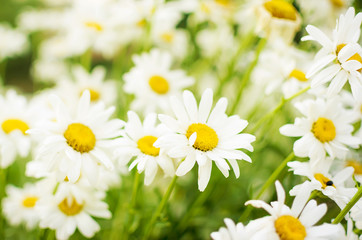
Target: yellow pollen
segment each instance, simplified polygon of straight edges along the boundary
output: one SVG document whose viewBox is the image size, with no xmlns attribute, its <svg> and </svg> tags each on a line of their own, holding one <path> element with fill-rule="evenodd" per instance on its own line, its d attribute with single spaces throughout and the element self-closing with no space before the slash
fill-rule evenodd
<svg viewBox="0 0 362 240">
<path fill-rule="evenodd" d="M 347 60 L 347 61 L 351 60 L 355 60 L 361 63 L 362 65 L 362 57 L 357 53 L 356 53 L 348 59 Z M 343 49 L 344 46 L 345 48 L 346 44 L 341 43 L 343 44 L 339 44 L 336 49 L 336 53 L 338 56 L 339 52 Z M 361 70 L 360 68 L 359 70 Z"/>
<path fill-rule="evenodd" d="M 169 89 L 169 85 L 167 80 L 161 76 L 157 75 L 153 75 L 149 80 L 149 84 L 152 90 L 157 93 L 160 94 L 165 94 L 167 93 Z"/>
<path fill-rule="evenodd" d="M 215 2 L 225 7 L 230 5 L 231 4 L 231 0 L 215 0 Z"/>
<path fill-rule="evenodd" d="M 278 18 L 290 20 L 295 21 L 297 18 L 297 11 L 292 4 L 289 3 L 283 0 L 270 0 L 272 1 L 265 2 L 264 5 L 265 9 L 270 12 L 273 17 Z"/>
<path fill-rule="evenodd" d="M 312 130 L 311 130 L 315 137 L 322 143 L 331 141 L 335 138 L 336 134 L 336 130 L 334 125 L 332 121 L 328 119 L 322 117 L 317 119 L 317 121 L 313 123 L 312 128 Z"/>
<path fill-rule="evenodd" d="M 58 207 L 65 215 L 69 216 L 73 216 L 78 214 L 83 209 L 83 205 L 78 204 L 76 200 L 73 197 L 72 202 L 70 206 L 68 202 L 66 197 L 58 206 Z"/>
<path fill-rule="evenodd" d="M 334 6 L 339 8 L 344 6 L 344 4 L 343 0 L 330 0 L 331 4 Z"/>
<path fill-rule="evenodd" d="M 355 160 L 348 160 L 346 164 L 346 166 L 350 166 L 354 168 L 354 174 L 358 175 L 362 175 L 362 163 Z"/>
<path fill-rule="evenodd" d="M 30 197 L 26 197 L 23 201 L 22 203 L 24 207 L 29 208 L 33 208 L 35 205 L 38 199 L 38 197 L 34 196 L 28 196 Z"/>
<path fill-rule="evenodd" d="M 164 41 L 168 43 L 172 43 L 174 38 L 174 35 L 171 33 L 163 33 L 161 36 L 161 37 Z"/>
<path fill-rule="evenodd" d="M 335 184 L 334 186 L 333 181 L 326 177 L 322 174 L 320 173 L 316 173 L 314 176 L 315 179 L 319 181 L 322 185 L 323 190 L 324 189 L 328 186 L 332 186 L 335 187 Z"/>
<path fill-rule="evenodd" d="M 25 135 L 27 134 L 25 133 L 29 128 L 29 127 L 24 121 L 17 119 L 7 119 L 9 120 L 5 120 L 2 124 L 2 128 L 5 133 L 8 134 L 13 131 L 15 130 L 19 130 Z"/>
<path fill-rule="evenodd" d="M 201 123 L 194 123 L 189 126 L 186 133 L 186 137 L 189 139 L 191 135 L 195 132 L 197 133 L 197 137 L 195 142 L 193 146 L 194 148 L 205 152 L 213 149 L 217 146 L 218 142 L 218 137 L 216 133 L 213 129 L 206 125 Z"/>
<path fill-rule="evenodd" d="M 298 69 L 294 69 L 289 75 L 289 78 L 293 78 L 292 77 L 302 82 L 305 82 L 309 80 L 306 77 L 305 73 Z"/>
<path fill-rule="evenodd" d="M 93 29 L 99 32 L 102 31 L 103 31 L 103 29 L 102 25 L 99 24 L 99 23 L 92 21 L 88 21 L 90 22 L 86 22 L 84 23 L 86 27 L 88 27 Z"/>
<path fill-rule="evenodd" d="M 90 88 L 88 88 L 86 89 L 82 91 L 81 91 L 80 95 L 82 95 L 85 90 L 88 90 L 90 93 L 90 100 L 93 102 L 98 101 L 100 97 L 100 93 L 97 91 Z"/>
<path fill-rule="evenodd" d="M 296 218 L 292 216 L 288 215 L 284 215 L 280 217 L 274 222 L 274 226 L 276 230 L 276 231 L 280 238 L 280 240 L 304 240 L 307 234 L 305 228 L 301 222 Z"/>
<path fill-rule="evenodd" d="M 154 156 L 158 156 L 159 154 L 160 149 L 153 146 L 154 142 L 158 139 L 156 137 L 152 136 L 145 136 L 141 138 L 140 138 L 137 143 L 137 147 L 139 148 L 141 152 L 147 155 Z"/>
<path fill-rule="evenodd" d="M 96 139 L 94 134 L 90 128 L 80 123 L 73 123 L 69 125 L 67 129 L 64 133 L 64 137 L 66 138 L 67 142 L 67 144 L 75 150 L 81 153 L 87 152 L 91 151 L 94 147 L 96 142 Z"/>
</svg>

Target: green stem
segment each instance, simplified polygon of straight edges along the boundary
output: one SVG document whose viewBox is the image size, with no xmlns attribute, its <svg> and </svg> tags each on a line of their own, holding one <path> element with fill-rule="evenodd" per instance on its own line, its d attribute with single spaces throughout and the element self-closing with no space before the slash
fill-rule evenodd
<svg viewBox="0 0 362 240">
<path fill-rule="evenodd" d="M 90 47 L 80 58 L 80 63 L 88 72 L 91 68 L 92 58 L 92 51 Z"/>
<path fill-rule="evenodd" d="M 0 63 L 0 86 L 4 86 L 5 84 L 6 72 L 7 64 L 7 60 L 5 59 L 1 62 Z"/>
<path fill-rule="evenodd" d="M 153 215 L 149 223 L 146 228 L 145 233 L 142 239 L 147 240 L 152 232 L 154 225 L 156 222 L 156 221 L 164 209 L 169 198 L 176 184 L 177 176 L 178 175 L 175 175 L 172 180 L 169 186 L 160 203 Z"/>
<path fill-rule="evenodd" d="M 272 174 L 264 184 L 258 193 L 255 199 L 260 199 L 266 190 L 275 182 L 282 171 L 287 165 L 287 163 L 293 159 L 295 157 L 294 152 L 291 152 L 283 161 L 278 167 Z M 239 219 L 239 222 L 245 221 L 252 211 L 253 207 L 250 205 L 249 204 L 246 208 L 246 209 Z"/>
<path fill-rule="evenodd" d="M 5 195 L 5 190 L 7 183 L 6 169 L 2 169 L 4 168 L 0 169 L 0 239 L 4 239 L 5 234 L 5 230 L 4 226 L 5 224 L 4 219 L 2 213 L 3 212 L 2 207 L 2 201 Z"/>
<path fill-rule="evenodd" d="M 131 229 L 130 229 L 133 223 L 135 214 L 135 208 L 137 201 L 137 195 L 140 183 L 140 174 L 136 171 L 135 175 L 133 188 L 132 193 L 131 201 L 129 209 L 129 218 L 126 225 L 126 236 L 122 239 L 128 239 L 129 236 L 131 232 Z"/>
<path fill-rule="evenodd" d="M 215 99 L 220 98 L 224 86 L 232 77 L 234 73 L 234 69 L 238 59 L 243 52 L 249 47 L 251 43 L 254 39 L 254 32 L 249 32 L 240 44 L 238 49 L 236 53 L 231 60 L 227 70 L 227 73 L 225 77 L 220 80 L 219 86 L 215 94 Z"/>
<path fill-rule="evenodd" d="M 260 54 L 264 48 L 267 42 L 266 38 L 261 38 L 263 39 L 260 39 L 256 49 L 256 52 L 254 60 L 253 60 L 244 74 L 239 86 L 239 90 L 230 111 L 230 115 L 235 113 L 236 110 L 240 101 L 241 97 L 246 85 L 248 84 L 250 77 L 251 74 L 258 62 Z"/>
<path fill-rule="evenodd" d="M 341 222 L 345 216 L 357 202 L 362 196 L 362 184 L 358 189 L 357 193 L 354 195 L 350 201 L 342 210 L 337 216 L 332 223 L 335 224 L 337 224 Z"/>
<path fill-rule="evenodd" d="M 288 98 L 283 98 L 277 106 L 277 107 L 265 115 L 260 119 L 257 122 L 254 126 L 249 132 L 250 133 L 255 133 L 255 132 L 260 126 L 263 123 L 267 120 L 272 118 L 275 114 L 277 112 L 288 102 L 300 95 L 304 93 L 310 89 L 310 85 L 309 87 L 303 89 L 292 96 Z"/>
</svg>

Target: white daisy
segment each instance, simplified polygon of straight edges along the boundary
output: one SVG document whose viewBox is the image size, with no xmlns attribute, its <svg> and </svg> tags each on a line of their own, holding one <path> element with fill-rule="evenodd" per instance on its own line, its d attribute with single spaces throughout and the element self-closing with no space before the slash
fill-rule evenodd
<svg viewBox="0 0 362 240">
<path fill-rule="evenodd" d="M 41 194 L 41 190 L 38 186 L 28 183 L 22 189 L 14 186 L 8 185 L 6 188 L 6 192 L 7 196 L 2 200 L 2 207 L 3 213 L 10 224 L 14 226 L 24 223 L 27 229 L 30 230 L 35 228 L 39 222 L 39 214 L 35 207 L 36 204 L 39 199 Z"/>
<path fill-rule="evenodd" d="M 348 80 L 351 86 L 352 93 L 356 98 L 362 91 L 362 80 L 361 73 L 359 72 L 362 67 L 362 48 L 357 42 L 360 36 L 360 29 L 362 18 L 362 13 L 355 14 L 354 8 L 349 8 L 345 15 L 341 15 L 334 31 L 332 40 L 316 27 L 309 25 L 306 28 L 309 35 L 303 38 L 303 40 L 312 40 L 316 41 L 322 45 L 322 49 L 317 54 L 314 62 L 307 74 L 307 78 L 313 77 L 311 84 L 312 89 L 330 81 L 327 94 L 330 96 L 337 94 L 342 88 Z"/>
<path fill-rule="evenodd" d="M 30 102 L 23 96 L 19 95 L 13 90 L 8 90 L 4 97 L 0 95 L 0 108 L 2 109 L 2 113 L 0 116 L 0 122 L 1 126 L 0 131 L 0 154 L 1 156 L 0 165 L 3 169 L 13 163 L 17 156 L 24 157 L 28 156 L 31 149 L 32 141 L 32 137 L 25 132 L 30 128 L 36 126 L 40 117 L 42 117 L 43 112 L 39 109 L 37 105 Z"/>
<path fill-rule="evenodd" d="M 112 107 L 105 109 L 103 102 L 94 105 L 90 105 L 90 93 L 86 89 L 78 102 L 76 112 L 66 106 L 57 96 L 52 95 L 50 99 L 55 116 L 54 121 L 47 121 L 42 127 L 29 130 L 29 133 L 36 135 L 40 138 L 39 149 L 35 161 L 45 161 L 47 170 L 57 172 L 63 179 L 67 177 L 71 182 L 76 182 L 80 176 L 80 172 L 84 173 L 91 184 L 95 185 L 98 179 L 99 173 L 99 168 L 104 167 L 109 170 L 114 168 L 112 153 L 114 150 L 116 142 L 115 138 L 121 136 L 121 128 L 124 124 L 122 120 L 116 119 L 108 120 L 116 108 Z"/>
<path fill-rule="evenodd" d="M 333 159 L 328 158 L 313 165 L 309 162 L 302 162 L 294 161 L 287 164 L 296 175 L 305 176 L 309 179 L 303 184 L 307 184 L 310 188 L 310 192 L 314 190 L 320 191 L 326 196 L 334 201 L 342 210 L 358 190 L 355 188 L 346 188 L 346 180 L 352 179 L 352 175 L 354 170 L 351 166 L 343 169 L 335 174 L 330 174 L 330 169 Z M 293 197 L 298 194 L 302 184 L 299 185 L 294 186 L 290 193 Z"/>
<path fill-rule="evenodd" d="M 245 226 L 241 223 L 240 222 L 236 224 L 230 219 L 229 218 L 225 218 L 224 220 L 226 227 L 222 227 L 216 232 L 211 233 L 211 238 L 215 240 L 248 240 L 253 239 L 252 235 L 254 232 L 247 226 L 249 225 Z"/>
<path fill-rule="evenodd" d="M 62 185 L 57 190 L 55 195 L 50 192 L 45 196 L 39 199 L 36 207 L 40 216 L 40 227 L 54 229 L 56 232 L 56 239 L 67 239 L 78 229 L 82 235 L 88 238 L 93 237 L 95 233 L 100 230 L 100 225 L 90 216 L 109 219 L 111 214 L 106 203 L 101 200 L 106 196 L 103 192 L 96 192 L 85 189 L 78 186 L 78 189 L 68 189 L 66 185 Z M 76 188 L 76 185 L 71 184 L 72 188 Z"/>
<path fill-rule="evenodd" d="M 156 125 L 157 115 L 153 113 L 146 115 L 143 125 L 135 112 L 129 111 L 128 114 L 128 121 L 125 127 L 125 133 L 122 139 L 119 138 L 120 146 L 116 151 L 120 157 L 120 161 L 128 163 L 131 158 L 136 157 L 132 162 L 129 168 L 129 170 L 133 169 L 136 165 L 139 173 L 145 172 L 145 185 L 151 184 L 160 168 L 162 169 L 166 176 L 174 176 L 174 164 L 172 159 L 170 158 L 162 151 L 158 148 L 154 147 L 153 144 L 158 138 L 168 132 L 160 125 Z"/>
<path fill-rule="evenodd" d="M 117 92 L 117 86 L 115 81 L 109 80 L 105 80 L 106 74 L 106 70 L 103 66 L 98 66 L 93 69 L 91 73 L 88 73 L 81 65 L 77 65 L 72 68 L 72 76 L 73 80 L 67 78 L 62 80 L 64 81 L 59 81 L 59 87 L 56 91 L 63 101 L 68 102 L 73 101 L 77 101 L 82 95 L 85 90 L 89 90 L 92 104 L 101 101 L 102 101 L 108 106 L 114 104 L 116 99 Z"/>
<path fill-rule="evenodd" d="M 289 124 L 285 125 L 280 128 L 280 133 L 286 136 L 295 137 L 302 137 L 294 143 L 293 150 L 297 157 L 310 157 L 312 161 L 324 160 L 326 153 L 333 158 L 337 157 L 344 160 L 349 149 L 347 147 L 357 148 L 361 143 L 361 139 L 352 136 L 353 127 L 351 123 L 355 118 L 353 112 L 344 109 L 342 105 L 337 98 L 334 98 L 326 101 L 322 99 L 313 100 L 309 99 L 301 102 L 296 102 L 295 107 L 306 117 L 300 118 L 296 118 L 294 124 Z"/>
<path fill-rule="evenodd" d="M 19 31 L 20 30 L 12 29 L 9 25 L 2 23 L 0 25 L 0 34 L 1 38 L 0 45 L 0 62 L 7 58 L 10 58 L 21 54 L 25 52 L 28 47 L 28 41 L 26 35 Z"/>
<path fill-rule="evenodd" d="M 257 18 L 257 23 L 255 31 L 259 33 L 263 36 L 271 40 L 277 40 L 281 39 L 288 43 L 292 41 L 296 33 L 300 29 L 301 23 L 301 16 L 292 4 L 287 1 L 283 0 L 267 0 L 263 1 L 258 1 L 258 4 L 255 4 L 255 14 Z"/>
<path fill-rule="evenodd" d="M 316 201 L 312 200 L 307 203 L 309 196 L 306 191 L 308 187 L 303 185 L 300 194 L 297 195 L 294 200 L 291 208 L 290 208 L 284 204 L 286 195 L 282 186 L 278 181 L 275 183 L 278 199 L 278 201 L 273 202 L 269 205 L 263 201 L 259 200 L 251 200 L 245 203 L 246 205 L 250 204 L 255 207 L 264 209 L 272 216 L 268 216 L 261 219 L 259 226 L 259 231 L 254 235 L 255 239 L 281 240 L 292 239 L 303 239 L 307 240 L 320 239 L 331 239 L 341 229 L 336 225 L 323 223 L 324 225 L 314 226 L 325 214 L 327 212 L 327 208 L 326 204 L 317 205 Z"/>
<path fill-rule="evenodd" d="M 213 161 L 226 178 L 228 177 L 230 168 L 226 160 L 227 159 L 234 171 L 237 178 L 239 177 L 240 171 L 236 160 L 245 160 L 251 162 L 250 157 L 240 150 L 242 148 L 253 151 L 251 144 L 255 139 L 255 136 L 248 134 L 240 133 L 248 124 L 246 120 L 242 120 L 239 116 L 235 115 L 228 117 L 225 113 L 227 102 L 227 98 L 221 98 L 211 112 L 213 101 L 213 93 L 211 89 L 207 89 L 203 94 L 198 108 L 194 95 L 189 91 L 184 91 L 183 96 L 183 103 L 175 97 L 170 98 L 171 106 L 176 118 L 160 114 L 159 119 L 173 132 L 160 137 L 153 145 L 157 147 L 164 148 L 169 156 L 175 158 L 185 158 L 177 168 L 176 175 L 183 176 L 192 169 L 196 162 L 199 164 L 199 172 L 198 183 L 200 191 L 204 191 L 209 181 Z"/>
<path fill-rule="evenodd" d="M 171 70 L 172 57 L 169 53 L 161 51 L 157 49 L 153 49 L 148 53 L 144 53 L 133 57 L 133 61 L 137 65 L 124 75 L 125 84 L 124 88 L 126 93 L 134 94 L 136 98 L 132 103 L 131 109 L 132 108 L 138 111 L 145 111 L 146 113 L 157 112 L 157 110 L 168 111 L 169 109 L 169 97 L 175 95 L 179 95 L 181 90 L 189 86 L 194 82 L 193 78 L 186 76 L 185 72 L 181 70 Z"/>
</svg>

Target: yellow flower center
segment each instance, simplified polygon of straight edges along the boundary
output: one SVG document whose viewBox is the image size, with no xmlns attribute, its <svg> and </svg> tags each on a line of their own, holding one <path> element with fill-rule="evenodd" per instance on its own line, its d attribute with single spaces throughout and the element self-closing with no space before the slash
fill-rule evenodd
<svg viewBox="0 0 362 240">
<path fill-rule="evenodd" d="M 334 6 L 339 8 L 344 6 L 344 4 L 343 0 L 330 0 L 331 4 Z"/>
<path fill-rule="evenodd" d="M 93 102 L 98 101 L 100 97 L 100 93 L 97 91 L 93 89 L 89 88 L 86 89 L 82 91 L 81 91 L 80 95 L 82 95 L 85 90 L 88 90 L 90 94 L 90 100 Z"/>
<path fill-rule="evenodd" d="M 137 147 L 139 148 L 141 152 L 147 155 L 154 156 L 158 156 L 159 154 L 160 149 L 153 146 L 154 142 L 158 139 L 156 137 L 152 136 L 145 136 L 141 138 L 140 138 L 137 143 Z"/>
<path fill-rule="evenodd" d="M 69 205 L 67 198 L 65 198 L 58 206 L 58 207 L 65 215 L 69 216 L 73 216 L 78 214 L 83 209 L 83 205 L 78 204 L 76 200 L 73 197 L 71 205 L 70 203 Z"/>
<path fill-rule="evenodd" d="M 309 80 L 306 77 L 305 73 L 298 69 L 294 69 L 289 75 L 289 78 L 293 78 L 292 77 L 302 82 L 305 82 Z"/>
<path fill-rule="evenodd" d="M 326 177 L 322 174 L 320 173 L 316 173 L 314 176 L 315 179 L 319 181 L 322 185 L 323 190 L 324 189 L 328 186 L 332 186 L 335 187 L 334 183 L 333 182 L 333 181 Z"/>
<path fill-rule="evenodd" d="M 311 130 L 315 137 L 322 143 L 331 141 L 335 138 L 336 134 L 336 130 L 334 125 L 332 121 L 328 119 L 320 117 L 317 121 L 313 123 L 312 128 L 312 130 Z"/>
<path fill-rule="evenodd" d="M 281 240 L 304 240 L 307 234 L 305 228 L 301 222 L 296 218 L 292 216 L 288 215 L 284 215 L 280 217 L 274 222 L 275 229 Z"/>
<path fill-rule="evenodd" d="M 167 93 L 169 89 L 169 85 L 167 80 L 161 76 L 157 75 L 153 75 L 149 80 L 149 84 L 152 90 L 157 93 L 160 94 L 165 94 Z"/>
<path fill-rule="evenodd" d="M 147 23 L 146 19 L 141 19 L 143 20 L 138 21 L 136 25 L 139 27 L 144 27 Z"/>
<path fill-rule="evenodd" d="M 163 40 L 168 43 L 172 43 L 174 38 L 174 35 L 171 33 L 163 33 L 161 36 L 162 40 Z"/>
<path fill-rule="evenodd" d="M 362 65 L 362 57 L 357 53 L 356 53 L 348 59 L 347 60 L 347 61 L 351 60 L 355 60 L 361 63 Z M 339 53 L 343 48 L 344 46 L 345 48 L 346 44 L 342 44 L 344 43 L 337 45 L 336 52 L 337 56 Z M 359 70 L 361 70 L 360 68 Z"/>
<path fill-rule="evenodd" d="M 350 166 L 354 168 L 354 174 L 358 175 L 362 175 L 362 163 L 355 160 L 348 160 L 346 164 L 346 166 Z"/>
<path fill-rule="evenodd" d="M 26 197 L 23 201 L 22 203 L 24 207 L 29 208 L 33 208 L 35 205 L 38 199 L 38 197 L 34 196 L 28 196 L 30 197 Z"/>
<path fill-rule="evenodd" d="M 101 25 L 98 23 L 93 21 L 89 21 L 84 23 L 86 27 L 93 29 L 99 32 L 103 31 L 103 29 L 102 25 Z"/>
<path fill-rule="evenodd" d="M 297 17 L 297 11 L 292 4 L 289 3 L 283 0 L 270 0 L 272 1 L 265 2 L 264 5 L 265 8 L 273 17 L 278 18 L 290 20 L 295 21 Z"/>
<path fill-rule="evenodd" d="M 195 142 L 193 146 L 194 148 L 205 152 L 213 149 L 217 146 L 218 142 L 218 137 L 216 133 L 213 129 L 206 125 L 201 123 L 194 123 L 189 126 L 186 133 L 186 137 L 189 139 L 191 135 L 195 132 L 197 133 L 197 137 Z"/>
<path fill-rule="evenodd" d="M 5 120 L 2 124 L 2 128 L 5 133 L 8 134 L 13 131 L 15 130 L 19 130 L 25 135 L 27 134 L 25 133 L 29 128 L 29 127 L 24 121 L 17 119 L 7 119 L 9 120 Z"/>
<path fill-rule="evenodd" d="M 215 2 L 225 7 L 227 7 L 227 6 L 231 5 L 232 1 L 230 0 L 215 0 Z"/>
<path fill-rule="evenodd" d="M 75 150 L 82 153 L 91 151 L 94 147 L 96 142 L 96 139 L 94 134 L 90 128 L 80 123 L 73 123 L 69 125 L 68 126 L 68 127 L 64 133 L 64 137 L 66 138 L 67 142 L 67 144 Z"/>
</svg>

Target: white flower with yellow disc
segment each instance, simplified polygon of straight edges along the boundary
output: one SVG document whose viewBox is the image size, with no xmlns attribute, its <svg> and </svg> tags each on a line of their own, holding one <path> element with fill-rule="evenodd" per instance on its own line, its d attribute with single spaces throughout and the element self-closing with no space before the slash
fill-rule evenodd
<svg viewBox="0 0 362 240">
<path fill-rule="evenodd" d="M 0 96 L 0 106 L 1 110 L 0 121 L 1 126 L 0 131 L 0 167 L 5 168 L 14 162 L 17 156 L 24 157 L 28 156 L 31 149 L 32 141 L 32 137 L 25 132 L 30 128 L 35 127 L 39 119 L 44 114 L 38 109 L 36 104 L 28 103 L 28 100 L 23 96 L 19 95 L 13 90 L 8 90 L 5 94 L 5 96 Z"/>
<path fill-rule="evenodd" d="M 251 144 L 255 139 L 254 135 L 239 133 L 247 126 L 248 122 L 235 115 L 228 117 L 225 113 L 227 105 L 227 98 L 220 98 L 212 111 L 213 99 L 213 93 L 210 88 L 204 91 L 198 107 L 194 95 L 189 91 L 183 91 L 183 103 L 176 97 L 171 97 L 171 106 L 176 118 L 161 114 L 158 118 L 173 132 L 160 137 L 155 143 L 154 146 L 164 149 L 170 157 L 177 158 L 184 158 L 176 170 L 176 175 L 183 176 L 192 169 L 197 161 L 199 168 L 198 186 L 200 191 L 204 191 L 209 181 L 212 167 L 213 161 L 226 178 L 229 176 L 230 164 L 235 173 L 236 178 L 241 174 L 236 160 L 244 160 L 251 162 L 250 157 L 239 149 L 243 148 L 253 152 Z"/>
<path fill-rule="evenodd" d="M 104 102 L 108 106 L 112 105 L 115 103 L 117 92 L 117 86 L 115 81 L 110 80 L 106 80 L 106 70 L 104 67 L 100 66 L 95 67 L 90 73 L 81 66 L 77 65 L 72 68 L 72 74 L 71 79 L 65 78 L 59 81 L 59 86 L 56 90 L 57 94 L 61 97 L 63 101 L 67 102 L 68 104 L 72 104 L 72 101 L 77 101 L 82 95 L 85 90 L 89 90 L 91 99 L 91 103 L 96 103 L 100 101 Z"/>
<path fill-rule="evenodd" d="M 332 237 L 340 231 L 340 227 L 338 225 L 328 224 L 325 223 L 318 226 L 314 226 L 325 214 L 327 212 L 327 208 L 326 204 L 317 205 L 315 200 L 308 201 L 309 196 L 307 186 L 303 185 L 300 193 L 295 198 L 291 208 L 284 203 L 286 196 L 283 188 L 279 181 L 275 183 L 278 199 L 279 200 L 273 202 L 269 205 L 265 202 L 261 200 L 251 200 L 245 203 L 247 205 L 251 205 L 255 207 L 264 209 L 272 216 L 268 216 L 255 220 L 255 221 L 259 223 L 259 229 L 254 236 L 254 239 L 282 240 L 299 239 L 311 240 L 316 239 L 332 239 Z"/>
<path fill-rule="evenodd" d="M 121 162 L 128 163 L 134 156 L 135 158 L 128 169 L 130 170 L 137 166 L 137 169 L 139 173 L 145 172 L 145 185 L 148 185 L 152 183 L 160 167 L 165 174 L 165 176 L 173 176 L 175 171 L 173 160 L 157 148 L 153 146 L 154 142 L 161 136 L 164 135 L 167 131 L 161 124 L 156 125 L 157 115 L 153 113 L 147 115 L 144 120 L 143 125 L 136 112 L 128 111 L 128 121 L 125 127 L 124 137 L 120 139 L 119 138 L 120 146 L 116 151 L 119 156 Z"/>
<path fill-rule="evenodd" d="M 2 201 L 2 209 L 3 213 L 7 220 L 12 226 L 16 226 L 22 223 L 24 223 L 27 229 L 30 230 L 35 228 L 40 221 L 39 214 L 35 206 L 40 197 L 42 193 L 42 189 L 35 185 L 28 183 L 22 188 L 18 188 L 14 186 L 8 185 L 6 188 L 6 197 Z"/>
<path fill-rule="evenodd" d="M 111 171 L 114 167 L 112 154 L 116 146 L 116 142 L 115 138 L 120 136 L 122 131 L 123 121 L 116 119 L 108 120 L 115 110 L 114 106 L 106 109 L 102 102 L 98 103 L 94 105 L 90 105 L 90 93 L 86 89 L 78 102 L 76 112 L 66 106 L 57 96 L 52 95 L 51 100 L 52 109 L 55 113 L 55 119 L 45 122 L 42 127 L 29 130 L 29 133 L 36 135 L 40 138 L 39 147 L 35 161 L 42 161 L 46 163 L 46 168 L 50 171 L 55 171 L 60 175 L 62 179 L 68 178 L 70 182 L 76 182 L 79 178 L 82 171 L 92 185 L 97 183 L 99 172 L 99 168 L 105 168 Z"/>
<path fill-rule="evenodd" d="M 352 176 L 354 169 L 350 167 L 345 168 L 339 171 L 335 174 L 330 174 L 330 169 L 333 159 L 327 158 L 326 160 L 320 161 L 313 165 L 309 162 L 300 162 L 296 161 L 288 163 L 288 165 L 294 173 L 296 175 L 305 176 L 310 180 L 303 183 L 309 185 L 309 192 L 316 190 L 322 192 L 326 196 L 333 200 L 342 210 L 358 190 L 355 188 L 346 188 L 346 181 L 352 180 Z M 291 195 L 294 196 L 298 194 L 301 188 L 302 184 L 300 184 L 295 186 L 290 192 Z"/>
<path fill-rule="evenodd" d="M 157 112 L 158 110 L 167 111 L 170 109 L 169 102 L 169 97 L 175 95 L 180 95 L 180 91 L 194 83 L 193 78 L 187 76 L 183 70 L 171 70 L 172 56 L 167 52 L 161 51 L 157 49 L 153 49 L 148 53 L 143 53 L 140 55 L 133 56 L 133 61 L 135 65 L 129 72 L 124 75 L 125 84 L 124 88 L 127 93 L 135 95 L 135 99 L 132 103 L 131 108 L 137 111 L 140 111 L 148 113 L 153 112 Z"/>
<path fill-rule="evenodd" d="M 316 54 L 316 57 L 311 67 L 307 73 L 307 79 L 312 77 L 311 87 L 314 88 L 329 82 L 327 95 L 332 96 L 340 92 L 347 81 L 350 83 L 352 93 L 355 98 L 362 93 L 362 77 L 360 71 L 362 68 L 362 49 L 358 42 L 360 35 L 360 29 L 362 18 L 362 13 L 355 14 L 354 8 L 349 8 L 345 15 L 341 15 L 333 32 L 332 40 L 320 30 L 312 25 L 308 25 L 306 29 L 309 35 L 304 37 L 303 40 L 312 40 L 316 41 L 322 45 L 322 49 Z"/>
<path fill-rule="evenodd" d="M 298 111 L 302 113 L 305 116 L 301 118 L 296 118 L 294 124 L 288 124 L 281 127 L 280 130 L 281 134 L 292 137 L 302 137 L 294 143 L 293 150 L 296 156 L 301 157 L 309 157 L 313 161 L 317 161 L 325 159 L 326 153 L 333 158 L 337 157 L 344 160 L 349 149 L 347 147 L 357 148 L 361 143 L 361 139 L 357 137 L 352 136 L 353 127 L 351 124 L 355 119 L 354 113 L 344 109 L 341 103 L 335 98 L 327 101 L 322 99 L 312 100 L 310 99 L 294 104 Z"/>
<path fill-rule="evenodd" d="M 111 213 L 108 209 L 108 205 L 104 202 L 102 200 L 105 196 L 104 192 L 97 192 L 72 184 L 68 185 L 73 189 L 67 189 L 67 185 L 62 184 L 57 190 L 54 196 L 52 190 L 45 196 L 39 199 L 36 207 L 39 213 L 40 219 L 40 228 L 49 228 L 55 230 L 57 239 L 67 239 L 78 229 L 83 236 L 90 238 L 94 236 L 94 234 L 100 230 L 100 225 L 91 217 L 103 218 L 107 219 L 111 218 Z"/>
</svg>

